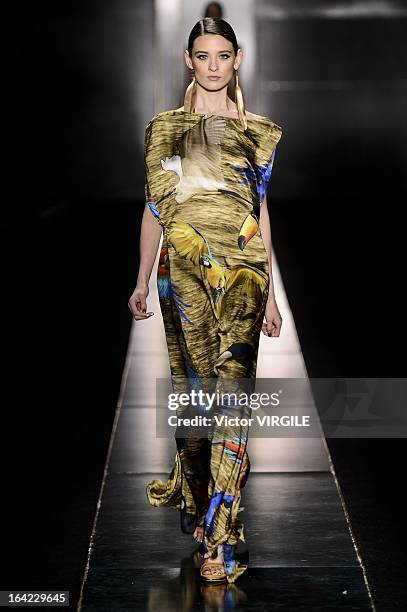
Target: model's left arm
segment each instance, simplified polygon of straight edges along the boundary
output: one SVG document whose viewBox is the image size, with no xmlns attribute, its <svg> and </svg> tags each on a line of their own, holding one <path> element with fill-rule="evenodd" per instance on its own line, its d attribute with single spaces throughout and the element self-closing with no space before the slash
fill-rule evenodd
<svg viewBox="0 0 407 612">
<path fill-rule="evenodd" d="M 275 297 L 272 269 L 272 249 L 271 226 L 270 218 L 267 203 L 267 195 L 266 193 L 260 207 L 260 218 L 259 220 L 260 230 L 264 245 L 267 252 L 269 264 L 269 288 L 268 299 L 266 305 L 265 313 L 266 323 L 263 323 L 262 328 L 262 332 L 268 336 L 279 337 L 282 324 L 282 318 L 277 305 Z"/>
</svg>

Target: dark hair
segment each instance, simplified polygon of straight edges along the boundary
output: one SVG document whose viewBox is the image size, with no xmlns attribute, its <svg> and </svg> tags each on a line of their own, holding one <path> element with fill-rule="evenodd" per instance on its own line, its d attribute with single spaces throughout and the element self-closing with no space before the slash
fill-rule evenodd
<svg viewBox="0 0 407 612">
<path fill-rule="evenodd" d="M 205 10 L 205 17 L 217 17 L 221 18 L 223 15 L 223 10 L 221 4 L 218 2 L 210 2 L 207 6 Z M 215 15 L 213 14 L 215 11 Z"/>
<path fill-rule="evenodd" d="M 188 40 L 188 51 L 191 57 L 194 40 L 198 37 L 205 34 L 214 34 L 222 36 L 230 42 L 232 43 L 236 55 L 238 51 L 238 43 L 233 29 L 230 24 L 221 18 L 215 18 L 207 17 L 198 21 L 191 30 Z"/>
</svg>

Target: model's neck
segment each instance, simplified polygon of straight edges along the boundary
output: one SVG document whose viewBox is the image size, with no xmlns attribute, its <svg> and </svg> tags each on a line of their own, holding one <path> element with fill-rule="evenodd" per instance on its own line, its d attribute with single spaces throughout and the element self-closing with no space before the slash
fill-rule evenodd
<svg viewBox="0 0 407 612">
<path fill-rule="evenodd" d="M 227 96 L 227 85 L 218 91 L 209 91 L 197 84 L 196 96 L 194 105 L 196 113 L 221 114 L 225 114 L 232 113 L 237 110 L 236 104 Z"/>
</svg>

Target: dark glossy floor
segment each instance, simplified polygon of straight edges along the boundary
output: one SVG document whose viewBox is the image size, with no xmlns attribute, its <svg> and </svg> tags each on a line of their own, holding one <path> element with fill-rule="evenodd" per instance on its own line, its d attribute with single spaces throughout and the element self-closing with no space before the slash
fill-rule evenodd
<svg viewBox="0 0 407 612">
<path fill-rule="evenodd" d="M 320 568 L 265 568 L 249 569 L 242 578 L 241 582 L 231 587 L 201 587 L 197 572 L 191 565 L 191 560 L 187 558 L 182 560 L 181 568 L 174 571 L 159 569 L 153 571 L 139 570 L 139 590 L 132 580 L 134 572 L 125 570 L 120 577 L 101 572 L 101 575 L 110 586 L 101 591 L 90 591 L 95 605 L 85 606 L 83 610 L 158 610 L 175 611 L 184 610 L 291 610 L 296 609 L 306 612 L 313 610 L 372 610 L 366 599 L 359 570 L 355 568 L 327 568 L 322 573 Z M 127 586 L 123 597 L 121 589 L 123 582 L 132 582 L 131 594 L 132 604 L 127 606 L 129 590 Z M 110 593 L 114 594 L 116 605 L 104 607 Z"/>
<path fill-rule="evenodd" d="M 201 588 L 201 580 L 192 555 L 197 546 L 192 537 L 180 532 L 178 512 L 163 508 L 151 508 L 145 498 L 145 484 L 158 474 L 136 474 L 108 472 L 94 538 L 89 569 L 83 594 L 82 610 L 203 610 L 213 596 L 219 599 L 219 610 L 233 608 L 237 610 L 353 610 L 372 610 L 362 569 L 357 558 L 337 492 L 330 473 L 287 474 L 251 474 L 244 492 L 244 519 L 247 546 L 240 545 L 239 555 L 248 554 L 249 569 L 232 585 L 215 589 Z"/>
</svg>

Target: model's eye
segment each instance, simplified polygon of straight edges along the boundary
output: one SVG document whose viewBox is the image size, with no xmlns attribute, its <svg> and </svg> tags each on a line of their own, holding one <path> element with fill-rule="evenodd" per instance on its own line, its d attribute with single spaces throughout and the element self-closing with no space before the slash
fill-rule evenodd
<svg viewBox="0 0 407 612">
<path fill-rule="evenodd" d="M 201 55 L 195 56 L 199 59 L 203 61 L 207 59 L 208 57 L 207 55 L 199 54 Z M 221 58 L 226 60 L 230 58 L 232 56 L 229 54 L 221 54 Z"/>
</svg>

